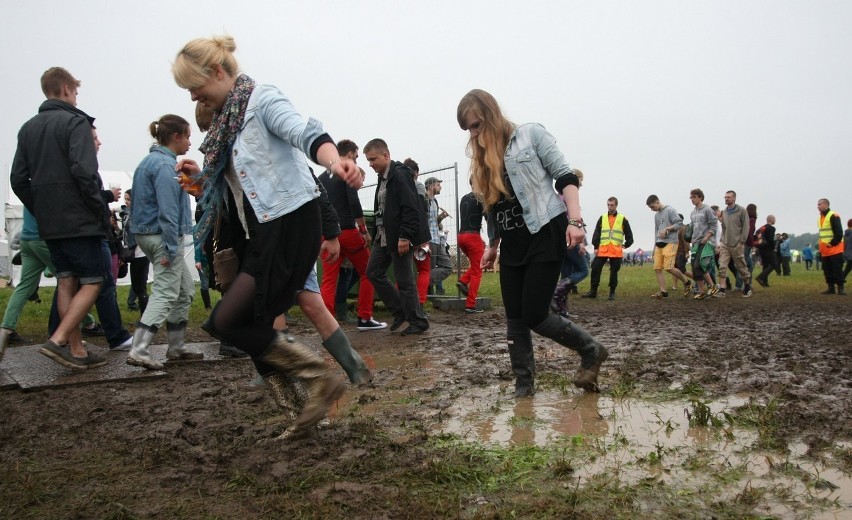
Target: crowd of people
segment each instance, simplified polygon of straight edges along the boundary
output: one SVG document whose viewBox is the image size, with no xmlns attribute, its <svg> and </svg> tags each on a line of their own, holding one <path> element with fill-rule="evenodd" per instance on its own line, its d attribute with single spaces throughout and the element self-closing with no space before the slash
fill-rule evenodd
<svg viewBox="0 0 852 520">
<path fill-rule="evenodd" d="M 297 304 L 319 332 L 325 346 L 355 385 L 369 382 L 371 374 L 339 324 L 353 322 L 357 331 L 399 331 L 402 336 L 425 334 L 431 326 L 423 305 L 429 294 L 445 294 L 443 283 L 452 271 L 445 227 L 451 215 L 436 202 L 443 182 L 434 176 L 420 182 L 415 160 L 395 161 L 385 140 L 377 137 L 364 144 L 363 155 L 378 177 L 370 222 L 357 195 L 365 176 L 356 163 L 361 148 L 349 139 L 334 142 L 319 120 L 303 117 L 277 87 L 257 83 L 238 68 L 232 37 L 194 39 L 180 50 L 171 69 L 176 82 L 196 103 L 196 122 L 205 135 L 199 149 L 205 156 L 201 164 L 184 157 L 191 148 L 191 124 L 181 116 L 166 113 L 148 125 L 154 143 L 137 168 L 118 217 L 108 207 L 122 196 L 119 188 L 104 189 L 96 156 L 99 143 L 93 119 L 77 107 L 79 81 L 63 68 L 50 68 L 40 79 L 46 100 L 20 131 L 10 184 L 25 206 L 22 240 L 23 276 L 8 304 L 0 332 L 0 354 L 15 339 L 18 315 L 46 269 L 57 278 L 55 309 L 41 353 L 74 370 L 106 365 L 106 357 L 90 351 L 82 340 L 86 315 L 95 305 L 111 350 L 129 350 L 126 363 L 154 371 L 165 368 L 149 348 L 164 322 L 167 334 L 166 362 L 201 358 L 184 344 L 195 284 L 184 258 L 185 238 L 192 234 L 203 302 L 210 315 L 202 328 L 221 341 L 228 354 L 249 356 L 257 369 L 256 386 L 269 388 L 279 405 L 293 412 L 296 432 L 315 426 L 345 387 L 315 352 L 286 333 L 285 312 Z M 588 391 L 598 391 L 598 374 L 609 350 L 569 318 L 567 298 L 590 272 L 591 288 L 583 297 L 596 299 L 603 267 L 609 262 L 608 299 L 615 299 L 624 252 L 635 241 L 628 219 L 618 211 L 618 198 L 607 199 L 607 211 L 596 220 L 590 241 L 595 254 L 590 266 L 579 195 L 584 173 L 569 166 L 554 137 L 539 123 L 515 124 L 506 118 L 493 95 L 478 89 L 466 93 L 457 106 L 457 123 L 468 135 L 471 192 L 462 197 L 458 212 L 458 245 L 470 262 L 455 284 L 465 300 L 465 312 L 475 315 L 482 272 L 498 263 L 510 364 L 514 373 L 516 398 L 535 394 L 535 365 L 531 332 L 577 352 L 580 363 L 573 384 Z M 776 266 L 774 215 L 756 230 L 756 207 L 739 207 L 734 191 L 725 193 L 725 208 L 707 207 L 701 189 L 689 193 L 693 208 L 688 226 L 678 212 L 651 194 L 646 203 L 655 214 L 654 268 L 659 287 L 654 298 L 667 298 L 666 271 L 695 299 L 724 296 L 732 287 L 726 276 L 730 268 L 743 297 L 752 296 L 752 247 L 758 250 L 764 268 L 754 279 L 765 287 Z M 819 254 L 830 293 L 843 294 L 851 259 L 837 213 L 821 198 Z M 121 268 L 129 271 L 132 289 L 128 307 L 141 313 L 132 335 L 123 327 L 114 286 Z M 373 296 L 378 295 L 393 320 L 389 324 L 373 318 Z M 356 317 L 348 316 L 346 294 L 359 282 Z M 781 270 L 789 274 L 789 248 L 778 246 Z M 212 287 L 223 293 L 215 305 L 208 294 Z M 307 159 L 325 169 L 317 177 Z M 315 269 L 318 257 L 323 268 L 320 280 Z M 482 239 L 483 219 L 487 224 L 487 242 Z M 153 269 L 153 283 L 148 293 L 149 269 Z M 197 207 L 193 223 L 191 195 Z"/>
</svg>

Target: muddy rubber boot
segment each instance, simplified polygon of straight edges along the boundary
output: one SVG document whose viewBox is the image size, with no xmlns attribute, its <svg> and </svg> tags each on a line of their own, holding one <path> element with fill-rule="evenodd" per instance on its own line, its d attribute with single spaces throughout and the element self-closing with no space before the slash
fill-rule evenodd
<svg viewBox="0 0 852 520">
<path fill-rule="evenodd" d="M 568 305 L 568 295 L 570 292 L 573 285 L 570 280 L 566 278 L 557 283 L 557 285 L 553 295 L 550 307 L 554 313 L 567 317 L 568 313 L 567 307 Z"/>
<path fill-rule="evenodd" d="M 364 385 L 369 383 L 372 378 L 372 374 L 359 354 L 353 349 L 349 340 L 341 328 L 339 328 L 321 344 L 330 353 L 345 371 L 351 383 L 355 385 Z"/>
<path fill-rule="evenodd" d="M 834 283 L 830 283 L 828 284 L 828 288 L 827 290 L 822 292 L 821 294 L 835 294 L 835 285 Z"/>
<path fill-rule="evenodd" d="M 315 353 L 309 348 L 297 342 L 293 343 L 288 342 L 283 334 L 278 333 L 275 340 L 268 347 L 261 360 L 275 367 L 284 374 L 301 380 L 307 390 L 308 396 L 307 402 L 298 418 L 295 426 L 297 431 L 304 431 L 315 425 L 324 417 L 331 406 L 343 393 L 345 389 L 345 383 L 339 377 L 334 375 L 329 371 L 322 358 Z"/>
<path fill-rule="evenodd" d="M 211 302 L 209 290 L 200 290 L 202 299 L 205 309 L 209 311 L 211 308 Z"/>
<path fill-rule="evenodd" d="M 535 394 L 534 378 L 535 372 L 535 362 L 530 332 L 521 320 L 509 319 L 507 327 L 507 336 L 510 359 L 512 370 L 516 377 L 514 397 L 527 397 Z"/>
<path fill-rule="evenodd" d="M 166 323 L 167 329 L 168 347 L 166 356 L 169 361 L 183 361 L 203 359 L 203 354 L 186 350 L 185 345 L 185 337 L 187 322 L 184 321 L 177 324 L 170 323 Z"/>
<path fill-rule="evenodd" d="M 304 406 L 308 398 L 308 394 L 303 384 L 297 380 L 280 372 L 276 372 L 262 377 L 262 381 L 269 390 L 277 405 L 283 410 L 288 419 L 295 420 Z"/>
<path fill-rule="evenodd" d="M 149 351 L 149 347 L 157 332 L 157 327 L 153 326 L 149 327 L 141 323 L 138 323 L 133 336 L 131 348 L 126 359 L 126 363 L 133 366 L 137 366 L 151 370 L 161 370 L 164 368 L 163 364 L 153 359 Z"/>
<path fill-rule="evenodd" d="M 846 293 L 844 287 L 845 284 L 841 282 L 837 284 L 837 295 L 846 295 Z"/>
<path fill-rule="evenodd" d="M 581 364 L 574 377 L 574 385 L 588 391 L 599 391 L 597 379 L 601 365 L 608 358 L 608 350 L 597 342 L 584 330 L 567 319 L 550 313 L 543 322 L 533 329 L 536 333 L 549 338 L 562 345 L 578 352 L 581 357 Z"/>
</svg>

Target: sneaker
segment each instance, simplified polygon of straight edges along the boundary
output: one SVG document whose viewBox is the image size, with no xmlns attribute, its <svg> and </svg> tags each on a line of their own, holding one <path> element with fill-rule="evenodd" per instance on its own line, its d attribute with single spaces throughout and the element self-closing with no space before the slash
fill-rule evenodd
<svg viewBox="0 0 852 520">
<path fill-rule="evenodd" d="M 7 338 L 8 343 L 23 344 L 28 343 L 29 340 L 21 336 L 14 330 L 8 329 L 4 329 L 9 331 Z"/>
<path fill-rule="evenodd" d="M 401 333 L 402 336 L 415 335 L 422 334 L 428 330 L 429 326 L 422 326 L 411 324 Z"/>
<path fill-rule="evenodd" d="M 694 297 L 695 300 L 702 300 L 708 298 L 709 295 L 708 294 L 703 292 L 698 292 Z"/>
<path fill-rule="evenodd" d="M 464 312 L 468 314 L 476 314 L 483 313 L 484 311 L 480 309 L 472 308 L 465 308 L 465 310 Z"/>
<path fill-rule="evenodd" d="M 661 291 L 659 291 L 650 296 L 652 297 L 650 298 L 660 299 L 667 298 L 669 293 Z"/>
<path fill-rule="evenodd" d="M 752 290 L 750 285 L 746 285 L 743 289 L 742 297 L 744 298 L 748 298 L 752 296 Z"/>
<path fill-rule="evenodd" d="M 63 366 L 77 370 L 82 370 L 90 368 L 95 368 L 106 365 L 106 361 L 103 357 L 89 353 L 86 358 L 79 358 L 75 357 L 71 354 L 70 349 L 67 345 L 59 346 L 49 340 L 40 347 L 40 353 L 44 354 Z"/>
<path fill-rule="evenodd" d="M 379 330 L 387 328 L 387 323 L 383 322 L 379 322 L 375 320 L 372 317 L 366 320 L 358 318 L 357 330 L 361 331 L 374 330 Z"/>
<path fill-rule="evenodd" d="M 719 290 L 711 295 L 714 297 L 717 298 L 725 298 L 726 296 L 726 292 L 723 290 Z"/>
<path fill-rule="evenodd" d="M 81 332 L 83 336 L 92 337 L 105 336 L 105 333 L 102 327 L 99 323 L 95 323 L 92 327 L 82 327 Z"/>
<path fill-rule="evenodd" d="M 132 337 L 128 337 L 129 338 L 117 346 L 113 347 L 110 347 L 110 351 L 129 351 L 132 345 Z"/>
<path fill-rule="evenodd" d="M 456 284 L 456 285 L 460 293 L 464 296 L 468 296 L 469 290 L 469 288 L 467 284 L 460 281 L 459 280 Z"/>
<path fill-rule="evenodd" d="M 401 316 L 394 318 L 394 320 L 390 326 L 390 331 L 393 332 L 399 329 L 405 321 L 405 317 L 404 316 Z"/>
<path fill-rule="evenodd" d="M 684 283 L 683 295 L 688 298 L 690 296 L 692 289 L 693 284 L 691 280 L 686 280 L 688 281 Z"/>
<path fill-rule="evenodd" d="M 720 290 L 718 286 L 714 285 L 709 288 L 707 292 L 707 296 L 715 296 Z"/>
<path fill-rule="evenodd" d="M 218 352 L 220 356 L 232 358 L 243 358 L 248 357 L 248 354 L 234 346 L 229 344 L 225 342 L 220 342 L 219 350 Z"/>
</svg>

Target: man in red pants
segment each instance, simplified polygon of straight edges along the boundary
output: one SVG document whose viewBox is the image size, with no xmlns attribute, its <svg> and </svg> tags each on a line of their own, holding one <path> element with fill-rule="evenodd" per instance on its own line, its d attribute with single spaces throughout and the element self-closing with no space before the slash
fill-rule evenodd
<svg viewBox="0 0 852 520">
<path fill-rule="evenodd" d="M 358 316 L 357 329 L 362 331 L 383 329 L 387 327 L 387 323 L 375 321 L 372 316 L 374 289 L 366 274 L 366 268 L 370 255 L 369 246 L 371 238 L 367 229 L 357 191 L 338 178 L 333 176 L 326 170 L 319 178 L 326 190 L 329 198 L 337 213 L 341 230 L 338 240 L 340 244 L 340 255 L 332 262 L 324 255 L 322 259 L 323 270 L 321 288 L 321 295 L 324 303 L 333 316 L 335 313 L 335 298 L 340 268 L 345 257 L 349 259 L 360 278 L 358 305 L 357 312 Z M 340 157 L 356 161 L 358 157 L 358 146 L 350 140 L 343 140 L 337 144 Z"/>
<path fill-rule="evenodd" d="M 458 246 L 468 258 L 470 264 L 468 268 L 460 277 L 457 286 L 460 292 L 466 296 L 465 312 L 471 314 L 484 312 L 476 307 L 476 299 L 482 276 L 481 260 L 486 246 L 481 237 L 481 229 L 483 214 L 483 206 L 480 202 L 471 191 L 460 200 Z"/>
</svg>

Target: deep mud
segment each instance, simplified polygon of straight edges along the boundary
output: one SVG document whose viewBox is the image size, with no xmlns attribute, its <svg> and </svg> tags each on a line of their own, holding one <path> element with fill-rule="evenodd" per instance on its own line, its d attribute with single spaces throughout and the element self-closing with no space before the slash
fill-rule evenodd
<svg viewBox="0 0 852 520">
<path fill-rule="evenodd" d="M 0 470 L 3 474 L 0 496 L 0 517 L 208 517 L 241 518 L 272 517 L 306 511 L 308 516 L 342 515 L 361 518 L 413 518 L 434 516 L 435 511 L 411 510 L 416 501 L 403 476 L 423 468 L 423 442 L 452 415 L 452 405 L 462 396 L 491 386 L 494 401 L 510 399 L 511 384 L 501 309 L 474 316 L 433 310 L 431 331 L 421 337 L 404 337 L 386 332 L 348 332 L 353 343 L 374 368 L 373 386 L 351 389 L 332 414 L 331 422 L 310 439 L 271 441 L 288 426 L 265 393 L 248 392 L 242 387 L 253 375 L 250 362 L 193 363 L 168 368 L 170 377 L 149 381 L 108 383 L 30 392 L 0 391 Z M 729 298 L 723 301 L 694 302 L 672 297 L 666 301 L 571 301 L 577 321 L 612 350 L 601 376 L 604 397 L 626 391 L 635 397 L 686 386 L 702 388 L 708 397 L 745 396 L 778 403 L 773 418 L 776 438 L 817 451 L 852 438 L 852 375 L 849 302 L 835 298 L 793 303 L 758 298 Z M 540 382 L 550 376 L 572 374 L 579 360 L 574 353 L 536 336 L 534 341 Z M 292 329 L 307 343 L 319 348 L 319 339 L 303 317 Z M 210 339 L 197 328 L 191 332 L 199 342 Z M 538 392 L 561 391 L 543 386 Z"/>
</svg>

